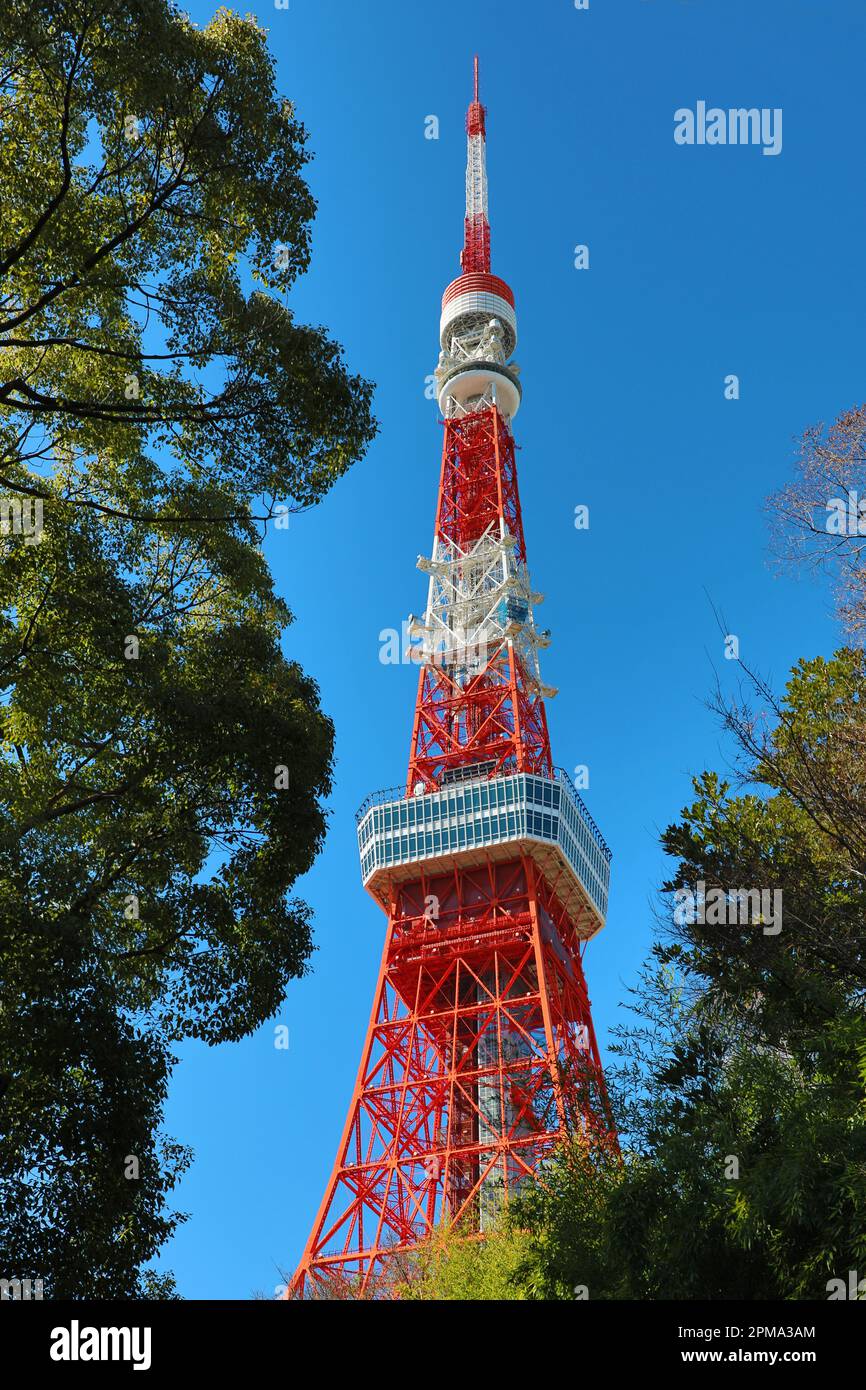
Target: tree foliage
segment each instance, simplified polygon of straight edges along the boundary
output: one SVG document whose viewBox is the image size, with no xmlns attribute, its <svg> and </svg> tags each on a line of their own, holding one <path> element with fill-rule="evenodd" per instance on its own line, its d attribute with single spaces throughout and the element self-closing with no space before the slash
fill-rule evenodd
<svg viewBox="0 0 866 1390">
<path fill-rule="evenodd" d="M 528 1298 L 530 1294 L 523 1286 L 520 1276 L 527 1256 L 528 1240 L 521 1232 L 505 1226 L 486 1233 L 483 1240 L 469 1237 L 461 1229 L 446 1226 L 438 1227 L 429 1241 L 425 1243 L 390 1295 L 404 1301 L 497 1301 Z"/>
<path fill-rule="evenodd" d="M 325 330 L 297 323 L 285 297 L 309 260 L 313 201 L 304 180 L 306 131 L 278 93 L 263 31 L 226 10 L 199 29 L 168 0 L 65 0 L 39 7 L 12 0 L 0 14 L 0 198 L 4 211 L 0 268 L 0 503 L 7 533 L 0 544 L 0 1091 L 0 1273 L 44 1278 L 52 1296 L 145 1296 L 169 1288 L 142 1271 L 179 1220 L 166 1203 L 190 1155 L 158 1134 L 174 1044 L 190 1036 L 212 1043 L 243 1037 L 276 1012 L 288 980 L 305 972 L 312 945 L 309 909 L 290 892 L 322 846 L 334 735 L 314 683 L 281 649 L 292 612 L 276 594 L 260 546 L 269 518 L 316 503 L 373 438 L 369 384 L 350 373 Z M 141 1177 L 129 1178 L 127 1157 L 136 1157 Z"/>
</svg>

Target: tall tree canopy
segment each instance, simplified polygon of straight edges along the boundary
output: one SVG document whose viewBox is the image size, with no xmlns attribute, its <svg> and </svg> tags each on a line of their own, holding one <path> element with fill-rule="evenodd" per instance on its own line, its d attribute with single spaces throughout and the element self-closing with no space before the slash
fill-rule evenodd
<svg viewBox="0 0 866 1390">
<path fill-rule="evenodd" d="M 199 29 L 168 0 L 56 0 L 42 7 L 11 0 L 0 9 L 0 444 L 0 814 L 0 1274 L 44 1278 L 52 1296 L 135 1296 L 166 1288 L 142 1271 L 178 1221 L 166 1201 L 189 1155 L 158 1133 L 174 1042 L 191 1036 L 213 1043 L 246 1035 L 277 1010 L 288 980 L 303 973 L 312 947 L 309 908 L 290 891 L 322 845 L 334 734 L 313 682 L 280 648 L 292 614 L 274 590 L 260 545 L 270 517 L 316 503 L 373 439 L 370 384 L 350 373 L 327 331 L 295 322 L 286 294 L 308 263 L 314 203 L 304 179 L 306 131 L 278 92 L 264 34 L 253 22 L 223 10 Z"/>
</svg>

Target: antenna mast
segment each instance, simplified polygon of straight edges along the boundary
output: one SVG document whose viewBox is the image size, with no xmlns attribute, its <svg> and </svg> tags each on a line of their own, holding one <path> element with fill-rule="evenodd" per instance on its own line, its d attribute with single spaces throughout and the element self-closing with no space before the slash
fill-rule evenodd
<svg viewBox="0 0 866 1390">
<path fill-rule="evenodd" d="M 477 54 L 474 59 L 474 97 L 467 111 L 466 123 L 467 139 L 466 208 L 463 252 L 461 256 L 461 267 L 464 274 L 475 272 L 490 273 L 490 230 L 488 216 L 488 193 L 486 163 L 486 111 L 479 99 L 479 62 Z"/>
</svg>

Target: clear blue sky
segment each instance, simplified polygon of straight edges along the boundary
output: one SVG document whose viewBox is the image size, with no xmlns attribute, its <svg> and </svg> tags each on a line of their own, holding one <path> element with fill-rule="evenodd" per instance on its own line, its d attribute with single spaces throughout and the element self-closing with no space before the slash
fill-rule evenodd
<svg viewBox="0 0 866 1390">
<path fill-rule="evenodd" d="M 590 767 L 587 801 L 614 852 L 609 924 L 587 953 L 587 970 L 597 1030 L 603 1042 L 650 943 L 654 896 L 666 870 L 657 837 L 689 798 L 691 774 L 726 763 L 726 747 L 705 702 L 716 671 L 734 688 L 712 606 L 722 611 L 747 660 L 780 683 L 798 656 L 830 651 L 837 639 L 829 595 L 811 581 L 777 577 L 768 565 L 764 497 L 790 475 L 794 436 L 865 399 L 864 0 L 594 0 L 581 12 L 568 0 L 408 3 L 403 0 L 291 0 L 287 9 L 243 3 L 269 30 L 283 92 L 295 101 L 317 156 L 308 176 L 319 203 L 312 268 L 292 298 L 301 319 L 327 325 L 357 369 L 375 380 L 381 435 L 365 460 L 318 507 L 267 542 L 278 585 L 297 615 L 285 647 L 316 678 L 337 730 L 336 788 L 327 848 L 300 888 L 315 910 L 317 947 L 311 976 L 292 985 L 279 1019 L 291 1030 L 289 1051 L 274 1050 L 272 1024 L 241 1045 L 184 1048 L 168 1105 L 167 1130 L 197 1150 L 178 1202 L 192 1214 L 159 1263 L 174 1269 L 184 1296 L 243 1298 L 274 1286 L 299 1255 L 331 1168 L 358 1062 L 383 939 L 384 918 L 360 888 L 353 811 L 370 790 L 400 782 L 406 769 L 416 672 L 379 663 L 379 633 L 423 607 L 425 586 L 414 560 L 430 550 L 442 434 L 423 382 L 435 366 L 440 292 L 458 271 L 471 54 L 480 52 L 488 126 L 493 265 L 517 294 L 524 403 L 516 422 L 529 562 L 553 636 L 542 673 L 561 693 L 548 706 L 556 762 Z M 677 147 L 673 111 L 701 100 L 715 106 L 783 108 L 783 151 L 774 159 L 751 147 Z M 575 244 L 590 245 L 590 271 L 573 269 Z M 573 529 L 576 504 L 590 505 L 590 531 Z M 739 375 L 741 399 L 724 400 L 724 377 Z M 439 116 L 439 141 L 424 139 L 425 116 Z M 189 13 L 202 23 L 216 6 L 193 0 Z"/>
</svg>

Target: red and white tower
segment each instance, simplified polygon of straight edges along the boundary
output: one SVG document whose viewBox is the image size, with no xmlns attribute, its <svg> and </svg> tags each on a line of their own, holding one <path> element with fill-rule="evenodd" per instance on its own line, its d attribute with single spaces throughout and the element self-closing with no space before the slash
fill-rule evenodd
<svg viewBox="0 0 866 1390">
<path fill-rule="evenodd" d="M 486 168 L 485 109 L 479 101 L 477 58 L 474 97 L 467 114 L 466 218 L 460 276 L 443 293 L 437 380 L 444 444 L 432 555 L 417 562 L 429 579 L 425 617 L 409 619 L 421 666 L 406 785 L 370 796 L 357 815 L 363 881 L 388 918 L 383 957 L 357 1081 L 331 1177 L 289 1295 L 348 1297 L 387 1293 L 392 1254 L 413 1249 L 444 1218 L 482 1235 L 495 1221 L 503 1203 L 539 1168 L 560 1137 L 592 1127 L 610 1134 L 601 1068 L 582 966 L 585 944 L 605 923 L 611 854 L 568 777 L 552 764 L 544 700 L 557 693 L 542 684 L 538 654 L 550 637 L 536 626 L 533 609 L 543 597 L 532 590 L 527 565 L 511 425 L 522 398 L 517 366 L 511 361 L 518 337 L 513 292 L 491 271 Z"/>
</svg>

